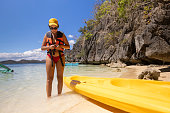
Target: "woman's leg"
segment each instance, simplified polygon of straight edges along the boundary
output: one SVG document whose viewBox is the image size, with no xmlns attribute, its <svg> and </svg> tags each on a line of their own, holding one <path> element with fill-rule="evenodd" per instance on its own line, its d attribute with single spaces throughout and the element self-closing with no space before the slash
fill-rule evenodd
<svg viewBox="0 0 170 113">
<path fill-rule="evenodd" d="M 57 70 L 57 74 L 58 86 L 58 95 L 60 95 L 62 91 L 63 83 L 63 78 L 64 66 L 62 66 L 62 64 L 60 60 L 56 63 Z M 64 65 L 65 65 L 65 56 L 62 56 L 62 60 Z"/>
<path fill-rule="evenodd" d="M 46 87 L 47 97 L 51 97 L 52 87 L 52 82 L 54 77 L 54 73 L 55 65 L 53 61 L 53 65 L 54 64 L 52 68 L 52 64 L 51 59 L 49 56 L 46 56 L 46 68 L 47 76 Z"/>
</svg>

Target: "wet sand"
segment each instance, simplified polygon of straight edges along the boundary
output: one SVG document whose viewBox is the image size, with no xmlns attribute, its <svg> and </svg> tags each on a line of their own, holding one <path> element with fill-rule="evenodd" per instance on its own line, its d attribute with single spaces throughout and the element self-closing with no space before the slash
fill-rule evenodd
<svg viewBox="0 0 170 113">
<path fill-rule="evenodd" d="M 82 95 L 83 100 L 82 98 L 80 102 L 75 105 L 64 111 L 63 113 L 127 113 L 127 112 L 120 110 L 116 108 L 114 108 L 99 102 L 91 99 L 87 97 L 83 96 Z M 137 79 L 137 75 L 138 75 L 148 67 L 149 66 L 137 66 L 133 65 L 135 66 L 128 66 L 126 67 L 126 71 L 122 72 L 121 76 L 120 77 L 120 78 L 124 78 Z M 159 79 L 159 80 L 164 81 L 170 81 L 170 65 L 166 65 L 168 66 L 159 66 L 153 67 L 160 70 L 161 72 Z"/>
</svg>

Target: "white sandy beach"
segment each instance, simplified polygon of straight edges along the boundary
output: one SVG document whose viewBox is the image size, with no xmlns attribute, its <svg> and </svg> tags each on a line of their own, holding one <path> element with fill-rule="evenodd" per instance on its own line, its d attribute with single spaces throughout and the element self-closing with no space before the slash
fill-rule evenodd
<svg viewBox="0 0 170 113">
<path fill-rule="evenodd" d="M 71 90 L 64 85 L 62 95 L 58 96 L 57 93 L 57 82 L 56 75 L 53 82 L 53 86 L 52 97 L 49 99 L 47 99 L 45 85 L 46 87 L 46 81 L 45 64 L 22 64 L 18 65 L 8 65 L 16 71 L 12 74 L 0 74 L 0 113 L 112 113 L 110 112 L 119 113 L 126 113 L 126 112 L 109 106 L 81 95 Z M 78 75 L 85 76 L 100 77 L 115 78 L 119 77 L 124 78 L 129 78 L 136 79 L 138 74 L 139 74 L 148 67 L 146 66 L 127 66 L 126 68 L 122 68 L 120 72 L 116 72 L 117 69 L 104 66 L 88 65 L 81 65 L 77 67 L 66 67 L 65 76 Z M 156 66 L 155 68 L 162 70 L 159 80 L 170 81 L 170 70 L 169 66 Z"/>
</svg>

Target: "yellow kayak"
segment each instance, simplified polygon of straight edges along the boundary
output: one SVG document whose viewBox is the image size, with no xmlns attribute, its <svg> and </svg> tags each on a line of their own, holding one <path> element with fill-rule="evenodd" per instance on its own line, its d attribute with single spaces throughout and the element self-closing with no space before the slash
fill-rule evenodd
<svg viewBox="0 0 170 113">
<path fill-rule="evenodd" d="M 64 82 L 68 87 L 77 92 L 83 95 L 103 103 L 108 105 L 128 112 L 137 113 L 170 113 L 170 82 L 158 81 L 147 80 L 135 79 L 112 78 L 98 78 L 94 77 L 78 76 L 72 76 L 70 77 L 64 77 Z"/>
</svg>

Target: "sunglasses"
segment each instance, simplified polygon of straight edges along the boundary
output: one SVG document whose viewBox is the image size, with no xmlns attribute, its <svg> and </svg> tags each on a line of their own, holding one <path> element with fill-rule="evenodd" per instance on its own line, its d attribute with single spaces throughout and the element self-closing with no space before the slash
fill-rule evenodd
<svg viewBox="0 0 170 113">
<path fill-rule="evenodd" d="M 59 28 L 57 27 L 50 27 L 49 26 L 50 30 L 54 30 L 52 29 L 56 30 Z"/>
</svg>

